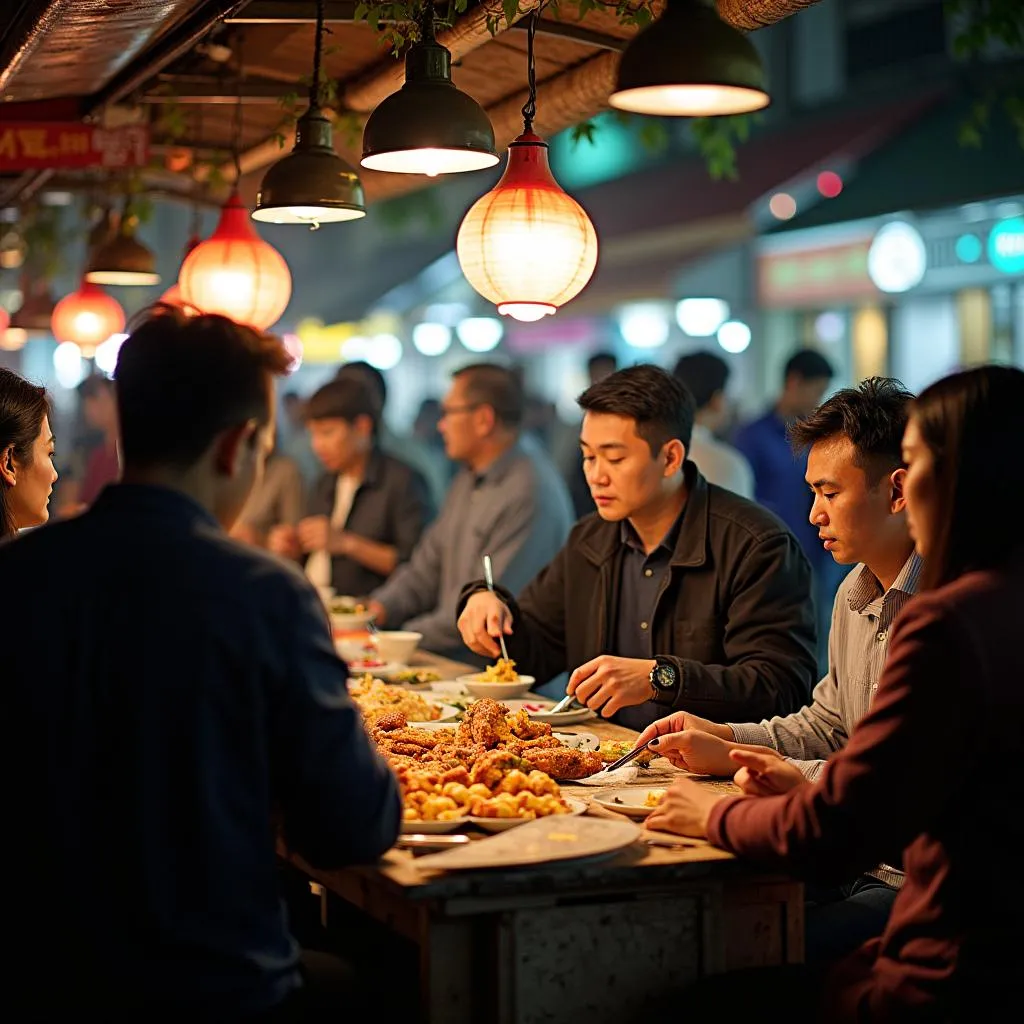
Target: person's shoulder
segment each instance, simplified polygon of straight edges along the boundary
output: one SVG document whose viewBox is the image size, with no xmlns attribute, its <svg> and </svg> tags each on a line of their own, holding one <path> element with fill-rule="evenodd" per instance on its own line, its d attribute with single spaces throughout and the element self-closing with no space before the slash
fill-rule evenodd
<svg viewBox="0 0 1024 1024">
<path fill-rule="evenodd" d="M 745 532 L 753 540 L 758 542 L 783 536 L 794 537 L 788 527 L 777 515 L 756 502 L 715 484 L 707 483 L 709 516 L 713 523 L 722 528 Z"/>
<path fill-rule="evenodd" d="M 397 486 L 404 487 L 414 482 L 425 484 L 425 476 L 419 467 L 400 457 L 382 450 L 377 455 L 379 465 L 382 473 L 386 479 Z"/>
</svg>

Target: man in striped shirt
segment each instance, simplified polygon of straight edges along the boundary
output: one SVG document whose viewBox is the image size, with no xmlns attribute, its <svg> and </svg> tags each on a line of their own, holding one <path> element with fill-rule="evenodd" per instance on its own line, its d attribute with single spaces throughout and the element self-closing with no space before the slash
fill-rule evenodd
<svg viewBox="0 0 1024 1024">
<path fill-rule="evenodd" d="M 795 447 L 808 450 L 806 480 L 814 495 L 810 518 L 826 551 L 841 565 L 860 563 L 842 582 L 834 603 L 829 640 L 829 669 L 814 690 L 811 704 L 793 714 L 756 723 L 720 725 L 682 712 L 653 723 L 641 736 L 641 741 L 660 735 L 653 748 L 679 766 L 701 774 L 731 775 L 739 765 L 731 750 L 751 751 L 751 765 L 737 773 L 737 782 L 751 795 L 769 795 L 816 778 L 830 754 L 844 746 L 858 720 L 866 713 L 875 694 L 886 657 L 891 623 L 916 591 L 920 566 L 906 525 L 901 444 L 911 396 L 895 379 L 871 378 L 857 388 L 840 391 L 790 429 Z M 882 931 L 902 879 L 901 871 L 882 864 L 867 875 L 835 887 L 807 887 L 807 961 L 821 963 L 833 961 Z M 767 752 L 772 755 L 770 773 L 756 770 Z"/>
</svg>

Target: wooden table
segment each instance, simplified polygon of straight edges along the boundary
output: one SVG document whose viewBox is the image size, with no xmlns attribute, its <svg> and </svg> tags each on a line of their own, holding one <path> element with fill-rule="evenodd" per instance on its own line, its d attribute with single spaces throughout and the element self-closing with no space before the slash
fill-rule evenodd
<svg viewBox="0 0 1024 1024">
<path fill-rule="evenodd" d="M 648 1002 L 676 990 L 699 975 L 742 967 L 802 961 L 803 957 L 803 886 L 787 878 L 763 874 L 701 840 L 677 849 L 637 844 L 612 859 L 585 864 L 443 874 L 423 874 L 409 851 L 391 850 L 376 866 L 319 872 L 292 854 L 288 859 L 326 890 L 354 904 L 419 947 L 422 1018 L 438 1024 L 537 1024 L 580 1020 L 592 1024 L 612 1024 L 636 1017 Z M 608 738 L 631 739 L 637 734 L 598 718 L 571 728 Z M 415 664 L 434 667 L 449 679 L 468 671 L 464 665 L 420 654 Z M 563 789 L 585 799 L 595 792 L 592 787 L 566 785 Z M 638 786 L 665 785 L 667 775 L 645 777 Z M 707 784 L 732 789 L 731 783 L 715 779 Z"/>
</svg>

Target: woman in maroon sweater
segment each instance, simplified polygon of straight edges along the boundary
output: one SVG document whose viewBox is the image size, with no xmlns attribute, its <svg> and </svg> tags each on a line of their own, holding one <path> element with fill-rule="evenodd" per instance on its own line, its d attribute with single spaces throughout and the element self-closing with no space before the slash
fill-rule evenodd
<svg viewBox="0 0 1024 1024">
<path fill-rule="evenodd" d="M 908 519 L 924 568 L 921 591 L 896 622 L 888 659 L 873 706 L 815 784 L 801 783 L 774 797 L 725 797 L 686 779 L 675 782 L 648 826 L 703 837 L 744 857 L 815 880 L 843 879 L 902 853 L 906 878 L 884 933 L 835 968 L 825 981 L 820 1017 L 832 1021 L 954 1021 L 1024 992 L 1020 962 L 1024 907 L 1024 821 L 1017 782 L 1024 759 L 1024 535 L 1019 522 L 1024 505 L 1024 373 L 1013 368 L 988 366 L 950 376 L 929 387 L 915 403 L 904 441 Z M 774 767 L 780 766 L 778 790 L 787 789 L 785 763 L 771 752 L 752 755 L 737 750 L 743 783 L 771 791 Z"/>
</svg>

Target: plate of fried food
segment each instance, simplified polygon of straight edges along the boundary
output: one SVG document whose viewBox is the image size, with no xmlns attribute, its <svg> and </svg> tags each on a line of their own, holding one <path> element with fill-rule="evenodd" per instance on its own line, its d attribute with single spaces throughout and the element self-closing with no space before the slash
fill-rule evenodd
<svg viewBox="0 0 1024 1024">
<path fill-rule="evenodd" d="M 369 673 L 349 681 L 349 692 L 370 729 L 383 717 L 397 712 L 405 722 L 428 723 L 454 721 L 461 713 L 458 708 L 431 700 L 418 693 L 401 686 L 389 685 Z"/>
<path fill-rule="evenodd" d="M 623 757 L 634 749 L 635 743 L 629 740 L 600 740 L 598 751 L 604 764 L 610 764 Z M 642 768 L 647 768 L 658 755 L 648 748 L 636 757 L 630 763 Z"/>
<path fill-rule="evenodd" d="M 530 719 L 556 726 L 566 726 L 579 723 L 596 717 L 596 712 L 586 707 L 572 707 L 568 710 L 552 714 L 550 709 L 554 707 L 556 702 L 544 699 L 521 699 L 504 701 L 512 712 L 524 711 Z"/>
<path fill-rule="evenodd" d="M 646 818 L 659 804 L 666 791 L 664 788 L 649 788 L 638 786 L 600 790 L 591 797 L 592 801 L 603 808 L 635 818 Z"/>
<path fill-rule="evenodd" d="M 500 658 L 492 665 L 486 666 L 482 672 L 457 677 L 456 682 L 463 684 L 471 695 L 480 698 L 492 698 L 500 700 L 516 697 L 528 693 L 535 681 L 535 677 L 519 674 L 516 670 L 516 662 Z"/>
<path fill-rule="evenodd" d="M 374 614 L 369 611 L 366 603 L 354 597 L 348 596 L 335 596 L 328 599 L 327 606 L 332 628 L 337 633 L 348 632 L 363 629 L 374 620 Z"/>
</svg>

